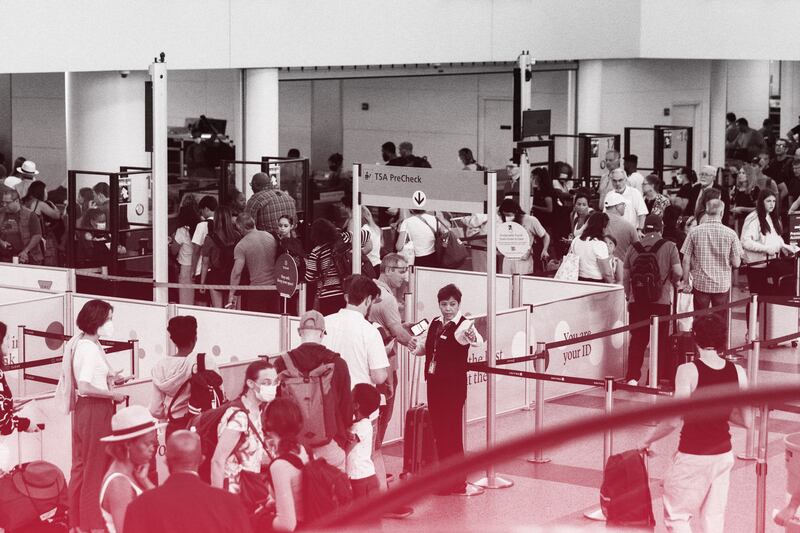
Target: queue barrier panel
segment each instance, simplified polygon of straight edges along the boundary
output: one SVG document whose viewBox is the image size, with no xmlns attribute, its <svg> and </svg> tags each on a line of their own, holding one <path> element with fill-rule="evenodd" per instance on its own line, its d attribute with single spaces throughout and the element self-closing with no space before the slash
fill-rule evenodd
<svg viewBox="0 0 800 533">
<path fill-rule="evenodd" d="M 32 300 L 54 294 L 55 292 L 43 289 L 24 288 L 2 285 L 0 288 L 0 305 L 5 305 L 5 304 Z"/>
<path fill-rule="evenodd" d="M 623 287 L 613 286 L 610 290 L 531 306 L 530 344 L 534 346 L 538 342 L 550 343 L 602 332 L 627 325 L 627 307 Z M 592 380 L 602 380 L 606 376 L 621 377 L 625 360 L 627 337 L 625 331 L 617 334 L 546 350 L 544 369 L 546 373 L 555 375 L 586 378 Z M 588 386 L 563 383 L 549 383 L 545 389 L 545 399 L 551 399 L 585 390 Z"/>
<path fill-rule="evenodd" d="M 0 279 L 4 285 L 23 288 L 41 289 L 59 293 L 74 290 L 75 284 L 75 279 L 74 271 L 70 269 L 45 266 L 7 263 L 0 263 Z"/>
<path fill-rule="evenodd" d="M 566 281 L 534 276 L 520 276 L 520 304 L 535 305 L 592 294 L 619 290 L 619 286 L 602 283 L 575 281 Z"/>
<path fill-rule="evenodd" d="M 159 359 L 168 355 L 170 348 L 167 330 L 168 316 L 168 304 L 163 304 L 104 296 L 100 298 L 113 306 L 115 333 L 115 337 L 122 339 L 138 340 L 139 344 L 136 356 L 134 373 L 136 377 L 146 378 L 150 376 L 153 368 Z M 73 296 L 74 317 L 77 317 L 80 311 L 87 302 L 98 297 L 89 295 L 77 294 Z M 118 364 L 114 369 L 120 369 Z"/>
<path fill-rule="evenodd" d="M 260 355 L 280 353 L 280 315 L 274 315 L 205 307 L 176 305 L 175 308 L 178 315 L 191 315 L 198 321 L 197 342 L 198 350 L 204 351 L 219 364 L 256 359 Z M 163 331 L 167 332 L 165 324 Z"/>
<path fill-rule="evenodd" d="M 440 315 L 437 297 L 438 290 L 448 284 L 454 284 L 462 291 L 462 299 L 460 307 L 462 312 L 477 315 L 486 313 L 487 286 L 486 273 L 429 268 L 425 267 L 415 267 L 414 273 L 415 317 L 417 321 L 423 318 L 431 319 Z M 496 308 L 498 312 L 512 308 L 512 289 L 511 276 L 498 274 L 495 278 L 496 282 Z"/>
</svg>

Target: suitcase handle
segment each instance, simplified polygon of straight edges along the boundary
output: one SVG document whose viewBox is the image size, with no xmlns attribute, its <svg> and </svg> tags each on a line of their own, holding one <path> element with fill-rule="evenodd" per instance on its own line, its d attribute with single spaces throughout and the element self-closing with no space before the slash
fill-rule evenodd
<svg viewBox="0 0 800 533">
<path fill-rule="evenodd" d="M 411 393 L 410 397 L 411 403 L 409 407 L 413 407 L 418 404 L 420 381 L 421 381 L 420 372 L 421 365 L 419 360 L 421 357 L 409 352 L 410 356 L 412 359 L 411 382 Z"/>
</svg>

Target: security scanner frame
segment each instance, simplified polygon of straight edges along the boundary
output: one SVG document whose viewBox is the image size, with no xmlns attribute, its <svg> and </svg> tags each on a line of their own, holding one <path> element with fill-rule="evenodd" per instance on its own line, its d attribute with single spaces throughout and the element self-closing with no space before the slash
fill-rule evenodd
<svg viewBox="0 0 800 533">
<path fill-rule="evenodd" d="M 656 125 L 652 127 L 625 127 L 624 132 L 625 156 L 632 154 L 639 156 L 639 170 L 651 171 L 664 181 L 664 172 L 684 168 L 693 169 L 693 127 L 687 126 Z M 633 132 L 652 132 L 652 167 L 642 165 L 642 153 L 649 155 L 649 152 L 643 152 L 637 147 L 631 147 Z M 682 159 L 679 147 L 674 146 L 676 141 L 684 145 L 684 153 Z M 667 164 L 667 151 L 674 163 Z M 644 157 L 644 162 L 651 161 Z"/>
<path fill-rule="evenodd" d="M 70 200 L 67 207 L 68 221 L 66 249 L 68 266 L 72 268 L 98 268 L 114 275 L 124 274 L 135 277 L 153 277 L 153 220 L 151 192 L 152 188 L 152 173 L 150 169 L 135 170 L 131 167 L 122 166 L 120 172 L 107 172 L 72 170 L 68 171 L 68 192 Z M 94 183 L 107 181 L 110 195 L 106 212 L 107 218 L 107 228 L 102 230 L 85 227 L 78 227 L 77 199 L 79 194 L 78 179 L 82 176 L 90 176 L 101 178 Z M 80 257 L 78 243 L 79 235 L 89 234 L 100 236 L 108 236 L 108 242 L 103 242 L 108 248 L 108 254 L 104 260 L 94 261 Z M 121 255 L 119 246 L 134 242 L 132 238 L 139 238 L 135 253 L 125 245 L 126 253 Z M 90 282 L 89 292 L 104 294 L 109 292 L 105 287 Z M 142 295 L 139 287 L 132 286 L 136 298 L 151 299 L 153 294 Z M 118 282 L 112 282 L 111 294 L 116 295 L 120 293 Z M 134 191 L 147 196 L 137 201 L 134 197 Z M 146 184 L 142 187 L 140 180 L 146 180 Z M 88 280 L 81 280 L 78 273 L 80 285 Z M 133 214 L 129 211 L 132 206 Z"/>
<path fill-rule="evenodd" d="M 619 151 L 621 138 L 620 134 L 602 133 L 580 133 L 576 134 L 550 134 L 550 139 L 557 143 L 554 149 L 554 160 L 559 149 L 558 143 L 559 139 L 567 141 L 572 140 L 573 146 L 567 146 L 563 161 L 571 164 L 574 171 L 573 182 L 589 189 L 596 187 L 599 182 L 604 165 L 601 150 L 602 140 L 606 141 L 605 150 L 613 149 Z M 593 165 L 593 159 L 598 159 L 597 169 Z M 554 169 L 551 168 L 551 176 Z"/>
</svg>

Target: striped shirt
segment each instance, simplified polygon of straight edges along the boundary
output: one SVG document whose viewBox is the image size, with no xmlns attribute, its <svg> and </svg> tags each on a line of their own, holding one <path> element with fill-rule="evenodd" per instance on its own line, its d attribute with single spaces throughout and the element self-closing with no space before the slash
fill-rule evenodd
<svg viewBox="0 0 800 533">
<path fill-rule="evenodd" d="M 689 257 L 690 272 L 693 279 L 693 288 L 701 292 L 710 293 L 721 293 L 728 292 L 731 286 L 731 273 L 733 264 L 741 259 L 743 252 L 741 244 L 735 232 L 721 223 L 721 221 L 712 219 L 704 222 L 693 228 L 689 232 L 681 250 L 685 257 Z"/>
<path fill-rule="evenodd" d="M 326 244 L 315 246 L 306 259 L 306 269 L 305 278 L 307 282 L 316 282 L 317 297 L 324 298 L 343 295 L 342 280 L 334 262 L 333 251 L 334 245 L 327 243 Z M 362 229 L 361 234 L 361 239 L 362 247 L 369 239 L 369 231 Z M 342 232 L 342 242 L 348 244 L 353 241 L 349 232 Z"/>
</svg>

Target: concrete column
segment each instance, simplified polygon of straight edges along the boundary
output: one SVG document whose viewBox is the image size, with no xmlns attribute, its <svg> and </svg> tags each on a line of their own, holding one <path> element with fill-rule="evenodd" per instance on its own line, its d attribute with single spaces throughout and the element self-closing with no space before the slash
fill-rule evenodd
<svg viewBox="0 0 800 533">
<path fill-rule="evenodd" d="M 279 156 L 279 92 L 278 69 L 264 69 L 247 69 L 244 73 L 244 101 L 243 105 L 244 123 L 243 156 L 246 161 L 260 161 L 263 156 Z M 239 184 L 238 189 L 246 191 L 248 198 L 252 193 L 247 183 L 252 173 L 249 168 L 244 177 L 244 183 Z"/>
<path fill-rule="evenodd" d="M 119 165 L 149 166 L 149 158 L 144 149 L 145 127 L 144 102 L 146 71 L 133 71 L 125 79 L 117 71 L 66 73 L 66 116 L 67 162 L 68 169 L 110 172 L 119 171 Z M 88 186 L 82 185 L 79 177 L 78 186 Z"/>
<path fill-rule="evenodd" d="M 585 132 L 596 133 L 601 131 L 602 109 L 602 60 L 579 61 L 577 91 L 577 133 Z"/>
<path fill-rule="evenodd" d="M 716 166 L 723 166 L 725 162 L 725 133 L 726 127 L 725 116 L 727 112 L 728 61 L 723 60 L 711 60 L 709 111 L 709 164 Z M 695 141 L 695 146 L 702 146 L 702 142 Z"/>
<path fill-rule="evenodd" d="M 4 154 L 6 158 L 6 162 L 5 166 L 9 173 L 13 171 L 11 167 L 16 156 L 12 152 L 12 111 L 11 88 L 11 74 L 0 74 L 0 153 Z"/>
<path fill-rule="evenodd" d="M 780 134 L 783 138 L 789 130 L 798 124 L 798 114 L 800 114 L 800 95 L 796 94 L 800 87 L 800 63 L 793 61 L 781 61 L 781 82 L 780 91 L 781 95 Z"/>
<path fill-rule="evenodd" d="M 312 85 L 311 131 L 311 141 L 310 164 L 312 169 L 328 169 L 327 158 L 334 153 L 343 153 L 342 87 L 342 80 L 313 80 Z"/>
</svg>

